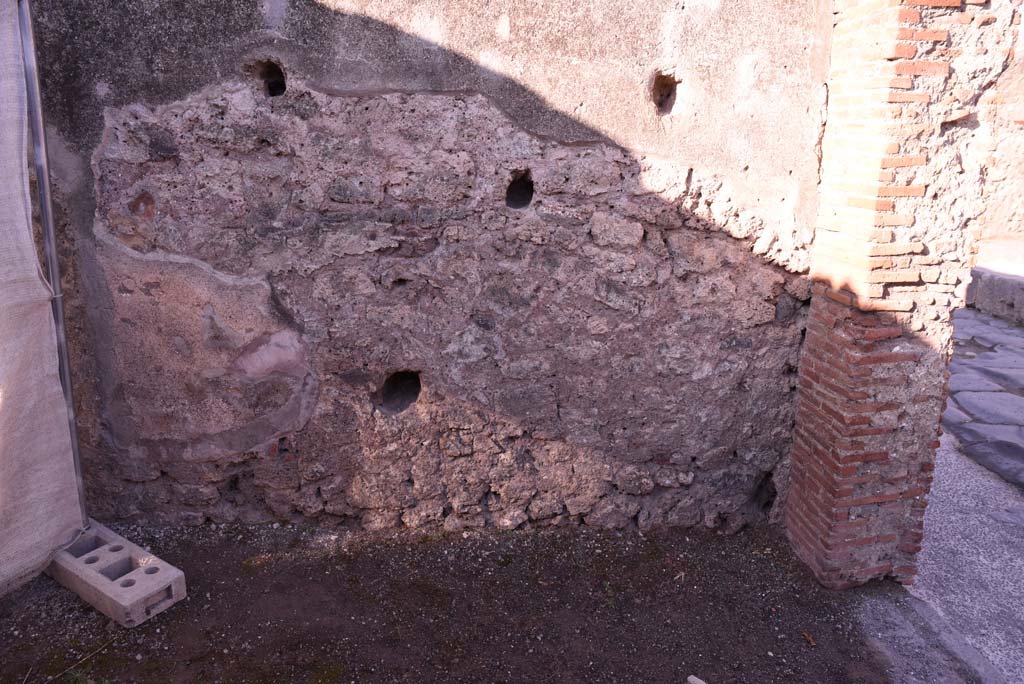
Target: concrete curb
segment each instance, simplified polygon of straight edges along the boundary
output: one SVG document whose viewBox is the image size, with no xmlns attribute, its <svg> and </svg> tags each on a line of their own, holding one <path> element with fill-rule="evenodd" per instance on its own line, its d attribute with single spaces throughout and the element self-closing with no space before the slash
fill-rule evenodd
<svg viewBox="0 0 1024 684">
<path fill-rule="evenodd" d="M 992 662 L 966 640 L 938 611 L 925 601 L 908 593 L 907 603 L 921 619 L 920 628 L 928 631 L 954 656 L 982 682 L 986 684 L 1010 684 Z"/>
<path fill-rule="evenodd" d="M 1017 325 L 1024 326 L 1024 277 L 1012 275 L 977 267 L 972 270 L 971 282 L 968 287 L 966 298 L 968 305 L 978 310 L 1004 319 Z"/>
</svg>

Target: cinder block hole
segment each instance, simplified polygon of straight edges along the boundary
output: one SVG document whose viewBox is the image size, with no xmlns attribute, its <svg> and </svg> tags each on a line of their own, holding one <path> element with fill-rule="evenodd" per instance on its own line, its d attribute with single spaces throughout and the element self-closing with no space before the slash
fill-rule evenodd
<svg viewBox="0 0 1024 684">
<path fill-rule="evenodd" d="M 80 537 L 67 548 L 68 552 L 73 556 L 77 558 L 84 556 L 106 544 L 98 535 L 92 534 L 86 534 Z"/>
<path fill-rule="evenodd" d="M 421 390 L 421 384 L 418 372 L 405 370 L 391 374 L 386 380 L 381 390 L 381 411 L 387 414 L 394 415 L 404 411 L 417 401 Z"/>
<path fill-rule="evenodd" d="M 117 552 L 122 550 L 124 548 L 121 544 L 118 544 L 110 546 L 109 551 L 113 552 Z"/>
<path fill-rule="evenodd" d="M 266 93 L 271 97 L 283 95 L 286 91 L 286 78 L 280 65 L 273 61 L 268 61 L 256 63 L 257 74 L 264 84 Z"/>
<path fill-rule="evenodd" d="M 99 560 L 98 556 L 90 556 L 84 560 L 85 565 L 86 564 L 94 564 Z"/>
<path fill-rule="evenodd" d="M 155 566 L 150 566 L 152 567 L 147 567 L 144 571 L 144 573 L 148 575 L 152 575 L 158 573 L 160 569 L 159 567 Z"/>
<path fill-rule="evenodd" d="M 134 586 L 136 582 L 135 581 L 134 579 L 127 579 L 120 582 L 120 586 L 125 588 L 129 587 Z"/>
<path fill-rule="evenodd" d="M 99 572 L 110 580 L 115 581 L 131 572 L 141 565 L 130 557 L 123 557 L 102 568 Z"/>
<path fill-rule="evenodd" d="M 534 193 L 534 185 L 530 169 L 514 171 L 506 192 L 506 204 L 509 208 L 518 209 L 526 208 L 532 201 Z"/>
<path fill-rule="evenodd" d="M 160 610 L 169 602 L 173 602 L 173 591 L 172 587 L 167 587 L 162 591 L 154 595 L 147 598 L 145 604 L 145 610 L 147 617 Z"/>
<path fill-rule="evenodd" d="M 671 113 L 675 105 L 676 101 L 677 88 L 679 81 L 671 75 L 661 72 L 657 72 L 653 79 L 651 89 L 651 98 L 659 115 L 663 116 Z"/>
</svg>

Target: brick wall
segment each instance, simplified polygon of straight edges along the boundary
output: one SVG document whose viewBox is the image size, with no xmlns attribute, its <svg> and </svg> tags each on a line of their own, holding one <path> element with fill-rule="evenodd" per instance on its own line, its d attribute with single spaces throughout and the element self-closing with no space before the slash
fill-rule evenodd
<svg viewBox="0 0 1024 684">
<path fill-rule="evenodd" d="M 985 77 L 1006 67 L 1006 41 L 987 41 L 987 36 L 1008 34 L 1018 15 L 1019 0 L 997 0 L 995 8 L 958 0 L 842 0 L 836 2 L 827 124 L 822 146 L 821 200 L 810 270 L 816 283 L 800 373 L 800 396 L 792 460 L 792 482 L 787 505 L 787 531 L 798 553 L 826 586 L 846 587 L 887 575 L 910 584 L 923 534 L 923 520 L 946 393 L 946 366 L 951 348 L 951 311 L 962 305 L 973 251 L 972 224 L 980 212 L 982 173 L 963 168 L 963 152 L 969 141 L 978 101 L 990 81 Z"/>
</svg>

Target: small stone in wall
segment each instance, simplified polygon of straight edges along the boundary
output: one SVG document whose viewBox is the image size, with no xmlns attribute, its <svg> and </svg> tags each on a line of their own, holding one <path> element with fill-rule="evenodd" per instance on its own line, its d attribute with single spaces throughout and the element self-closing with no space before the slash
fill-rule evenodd
<svg viewBox="0 0 1024 684">
<path fill-rule="evenodd" d="M 591 222 L 590 233 L 596 245 L 619 248 L 639 246 L 642 241 L 644 234 L 644 227 L 639 223 L 627 220 L 602 212 L 594 212 Z"/>
<path fill-rule="evenodd" d="M 453 430 L 441 436 L 439 444 L 442 453 L 452 458 L 467 457 L 473 455 L 473 437 L 468 431 L 458 430 Z"/>
</svg>

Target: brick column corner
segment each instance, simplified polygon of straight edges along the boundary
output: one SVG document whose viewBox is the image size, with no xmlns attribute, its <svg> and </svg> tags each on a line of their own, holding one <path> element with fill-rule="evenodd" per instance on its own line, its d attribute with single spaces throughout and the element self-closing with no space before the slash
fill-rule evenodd
<svg viewBox="0 0 1024 684">
<path fill-rule="evenodd" d="M 976 106 L 979 93 L 968 78 L 954 78 L 951 66 L 962 52 L 958 46 L 993 21 L 975 21 L 978 0 L 837 0 L 830 69 L 828 119 L 822 145 L 822 176 L 819 211 L 811 259 L 811 276 L 815 284 L 801 366 L 790 488 L 785 511 L 786 530 L 795 551 L 825 586 L 843 588 L 886 576 L 912 584 L 923 537 L 923 523 L 946 396 L 947 364 L 951 351 L 952 311 L 963 304 L 973 250 L 968 220 L 946 217 L 947 200 L 960 190 L 949 177 L 947 149 L 956 132 L 945 126 Z"/>
</svg>

